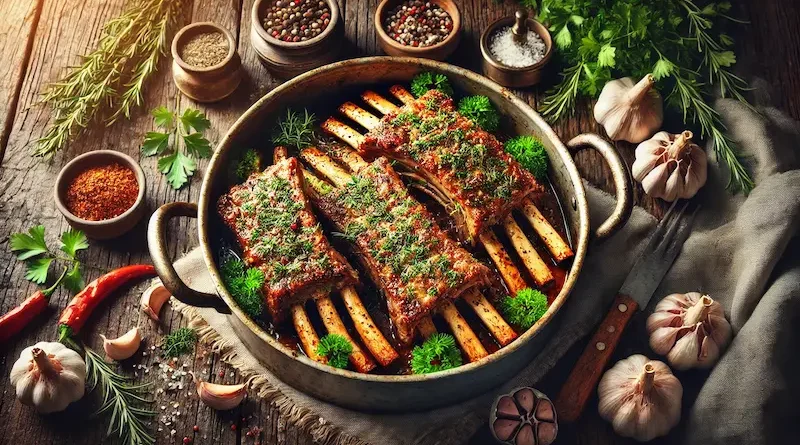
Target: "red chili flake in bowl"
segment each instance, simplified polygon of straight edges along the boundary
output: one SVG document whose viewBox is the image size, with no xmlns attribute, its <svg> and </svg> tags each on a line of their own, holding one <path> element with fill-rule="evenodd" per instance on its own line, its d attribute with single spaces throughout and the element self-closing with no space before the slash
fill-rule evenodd
<svg viewBox="0 0 800 445">
<path fill-rule="evenodd" d="M 135 173 L 129 168 L 118 163 L 114 163 L 90 168 L 77 175 L 68 186 L 66 193 L 66 206 L 71 213 L 85 220 L 98 221 L 110 219 L 119 216 L 133 206 L 138 196 L 139 186 Z"/>
</svg>

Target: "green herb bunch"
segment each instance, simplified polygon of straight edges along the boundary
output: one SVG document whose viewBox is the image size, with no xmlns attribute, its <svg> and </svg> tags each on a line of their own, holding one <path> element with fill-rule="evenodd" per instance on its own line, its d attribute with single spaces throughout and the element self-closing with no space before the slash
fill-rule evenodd
<svg viewBox="0 0 800 445">
<path fill-rule="evenodd" d="M 545 314 L 548 308 L 548 303 L 546 295 L 537 290 L 527 288 L 518 292 L 516 297 L 506 296 L 501 302 L 500 307 L 505 319 L 511 323 L 523 329 L 528 329 Z"/>
<path fill-rule="evenodd" d="M 446 370 L 460 366 L 462 362 L 461 354 L 452 335 L 443 333 L 437 333 L 432 335 L 420 346 L 416 346 L 412 351 L 412 358 L 411 363 L 413 374 L 422 374 Z"/>
<path fill-rule="evenodd" d="M 247 149 L 241 156 L 241 157 L 236 164 L 235 173 L 238 178 L 243 181 L 247 179 L 252 174 L 261 171 L 261 158 L 257 150 L 251 149 Z"/>
<path fill-rule="evenodd" d="M 33 151 L 33 156 L 49 158 L 78 135 L 92 122 L 104 122 L 109 125 L 121 117 L 129 118 L 132 108 L 142 104 L 144 86 L 156 71 L 183 9 L 184 2 L 180 0 L 132 0 L 121 15 L 106 23 L 96 48 L 82 58 L 79 66 L 71 67 L 64 77 L 44 88 L 42 101 L 52 107 L 51 123 L 43 137 L 38 140 Z"/>
<path fill-rule="evenodd" d="M 162 354 L 166 357 L 176 357 L 191 352 L 198 340 L 196 331 L 187 327 L 182 327 L 165 336 L 161 344 Z"/>
<path fill-rule="evenodd" d="M 272 141 L 274 145 L 290 148 L 302 149 L 308 147 L 313 143 L 315 136 L 314 125 L 316 121 L 315 115 L 304 108 L 302 113 L 287 108 L 286 116 L 279 120 L 272 133 Z"/>
<path fill-rule="evenodd" d="M 505 151 L 515 158 L 522 166 L 528 170 L 539 180 L 545 180 L 548 169 L 548 157 L 544 146 L 540 140 L 532 136 L 526 135 L 522 135 L 510 139 L 504 143 Z"/>
<path fill-rule="evenodd" d="M 328 334 L 320 339 L 316 352 L 321 356 L 326 357 L 329 365 L 338 368 L 343 369 L 347 367 L 349 357 L 353 350 L 353 345 L 344 336 L 336 334 Z"/>
<path fill-rule="evenodd" d="M 165 174 L 170 185 L 175 189 L 180 189 L 187 183 L 197 169 L 196 159 L 209 158 L 212 153 L 210 142 L 204 137 L 203 132 L 210 127 L 210 122 L 203 113 L 196 109 L 188 108 L 179 116 L 162 105 L 152 111 L 155 125 L 165 131 L 161 132 L 153 131 L 147 133 L 141 148 L 143 156 L 161 156 L 158 161 L 158 170 Z M 180 149 L 178 139 L 182 140 L 185 152 Z"/>
<path fill-rule="evenodd" d="M 252 318 L 256 318 L 262 314 L 265 308 L 261 290 L 265 282 L 265 276 L 263 272 L 256 268 L 249 268 L 239 259 L 232 256 L 224 260 L 221 267 L 222 278 L 225 285 L 238 305 Z"/>
<path fill-rule="evenodd" d="M 684 121 L 699 126 L 702 136 L 711 141 L 719 159 L 726 163 L 730 171 L 729 188 L 748 192 L 755 185 L 742 163 L 719 115 L 708 103 L 716 95 L 733 98 L 746 103 L 743 93 L 747 88 L 746 82 L 730 71 L 736 61 L 732 38 L 722 29 L 726 22 L 736 22 L 727 14 L 731 4 L 725 1 L 681 0 L 644 1 L 638 0 L 541 0 L 539 19 L 548 25 L 554 36 L 554 41 L 565 64 L 561 82 L 548 92 L 541 108 L 542 114 L 554 120 L 572 113 L 577 99 L 582 96 L 597 97 L 606 82 L 617 77 L 629 76 L 639 79 L 651 72 L 656 80 L 658 89 L 667 94 L 667 104 L 682 113 Z"/>
<path fill-rule="evenodd" d="M 500 118 L 498 112 L 487 96 L 468 96 L 460 100 L 458 104 L 458 110 L 461 114 L 474 122 L 484 130 L 488 132 L 494 132 L 499 128 Z"/>
<path fill-rule="evenodd" d="M 58 251 L 51 250 L 45 239 L 45 226 L 39 225 L 32 228 L 26 233 L 15 233 L 10 236 L 10 248 L 16 255 L 18 259 L 25 262 L 27 266 L 25 278 L 35 283 L 42 284 L 46 282 L 51 265 L 56 261 L 64 264 L 63 278 L 59 281 L 71 292 L 76 293 L 83 289 L 85 285 L 81 270 L 81 263 L 77 256 L 78 251 L 89 248 L 88 241 L 84 233 L 75 229 L 70 229 L 62 233 L 60 237 L 60 245 Z"/>
<path fill-rule="evenodd" d="M 454 91 L 447 77 L 442 74 L 435 74 L 431 72 L 422 72 L 414 77 L 411 82 L 411 92 L 416 97 L 420 97 L 428 91 L 432 89 L 436 89 L 449 96 L 452 96 Z"/>
</svg>

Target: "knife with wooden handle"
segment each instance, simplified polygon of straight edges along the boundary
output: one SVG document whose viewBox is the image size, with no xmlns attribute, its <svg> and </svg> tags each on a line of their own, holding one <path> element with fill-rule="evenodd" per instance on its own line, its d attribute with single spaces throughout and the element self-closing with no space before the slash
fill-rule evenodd
<svg viewBox="0 0 800 445">
<path fill-rule="evenodd" d="M 593 392 L 629 321 L 638 308 L 645 308 L 663 278 L 673 263 L 690 232 L 693 221 L 699 206 L 694 209 L 689 217 L 682 218 L 689 204 L 686 200 L 677 211 L 675 201 L 656 228 L 646 246 L 626 278 L 611 307 L 568 377 L 555 402 L 560 421 L 573 422 L 578 419 Z"/>
</svg>

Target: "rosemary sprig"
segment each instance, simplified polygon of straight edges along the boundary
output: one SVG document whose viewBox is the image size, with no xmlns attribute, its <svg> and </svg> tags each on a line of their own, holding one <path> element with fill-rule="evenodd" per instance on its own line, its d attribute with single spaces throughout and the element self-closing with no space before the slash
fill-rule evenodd
<svg viewBox="0 0 800 445">
<path fill-rule="evenodd" d="M 272 133 L 272 142 L 277 146 L 285 146 L 289 148 L 303 149 L 311 145 L 315 135 L 314 128 L 314 124 L 316 120 L 315 115 L 304 108 L 302 113 L 287 108 L 286 117 L 279 120 Z"/>
<path fill-rule="evenodd" d="M 33 152 L 33 156 L 49 158 L 68 143 L 93 121 L 105 121 L 108 125 L 122 116 L 129 117 L 131 108 L 141 104 L 143 89 L 148 78 L 155 72 L 166 47 L 169 34 L 176 23 L 181 11 L 182 0 L 134 0 L 119 16 L 111 20 L 104 26 L 102 35 L 95 50 L 83 57 L 80 65 L 71 68 L 64 78 L 47 86 L 43 93 L 43 101 L 52 107 L 52 121 L 44 136 L 37 141 Z"/>
<path fill-rule="evenodd" d="M 133 384 L 131 379 L 118 373 L 104 360 L 96 353 L 88 348 L 84 348 L 87 370 L 88 384 L 93 389 L 99 386 L 103 399 L 102 405 L 96 414 L 111 412 L 111 417 L 107 431 L 108 436 L 116 433 L 126 445 L 142 445 L 155 443 L 155 439 L 151 434 L 145 422 L 146 419 L 155 416 L 155 412 L 139 407 L 143 404 L 152 403 L 152 401 L 142 396 L 142 393 L 150 384 Z"/>
</svg>

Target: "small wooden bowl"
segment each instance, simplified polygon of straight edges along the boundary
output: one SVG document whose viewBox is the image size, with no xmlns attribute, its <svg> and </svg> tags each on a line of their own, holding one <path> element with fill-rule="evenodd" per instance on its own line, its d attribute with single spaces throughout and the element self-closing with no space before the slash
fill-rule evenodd
<svg viewBox="0 0 800 445">
<path fill-rule="evenodd" d="M 146 181 L 144 172 L 139 164 L 131 157 L 123 153 L 111 150 L 96 150 L 78 156 L 64 166 L 56 178 L 54 190 L 54 198 L 56 206 L 71 226 L 82 231 L 90 238 L 101 240 L 118 237 L 133 228 L 145 213 L 145 199 Z M 136 176 L 139 188 L 137 197 L 133 205 L 121 215 L 107 220 L 93 221 L 80 218 L 69 211 L 66 204 L 66 195 L 67 189 L 75 177 L 87 169 L 92 167 L 111 164 L 118 163 L 131 169 Z"/>
<path fill-rule="evenodd" d="M 483 59 L 483 74 L 501 85 L 508 87 L 523 87 L 535 85 L 541 80 L 542 70 L 551 58 L 553 50 L 552 38 L 546 27 L 539 22 L 531 18 L 527 18 L 527 28 L 537 33 L 545 43 L 545 54 L 540 61 L 530 66 L 517 68 L 502 64 L 496 60 L 489 50 L 489 39 L 497 29 L 507 26 L 513 26 L 515 22 L 515 16 L 507 16 L 499 19 L 490 24 L 481 35 L 480 46 Z"/>
<path fill-rule="evenodd" d="M 443 60 L 450 56 L 456 49 L 461 39 L 461 21 L 460 12 L 456 3 L 452 0 L 427 0 L 437 5 L 447 12 L 451 16 L 453 23 L 453 28 L 450 33 L 441 43 L 427 47 L 414 47 L 401 44 L 390 37 L 383 28 L 383 23 L 387 14 L 404 0 L 382 0 L 377 7 L 374 17 L 374 24 L 378 36 L 379 44 L 386 54 L 393 56 L 405 56 L 423 58 L 435 60 Z"/>
<path fill-rule="evenodd" d="M 330 23 L 317 37 L 301 42 L 286 42 L 275 38 L 269 34 L 263 26 L 262 22 L 267 10 L 277 0 L 256 0 L 252 6 L 251 13 L 250 42 L 264 65 L 275 75 L 282 78 L 290 78 L 336 60 L 342 47 L 343 31 L 343 25 L 338 3 L 334 0 L 324 0 L 328 5 L 331 14 Z"/>
<path fill-rule="evenodd" d="M 186 26 L 177 33 L 172 42 L 171 51 L 173 58 L 172 69 L 173 79 L 176 85 L 183 94 L 198 102 L 216 102 L 232 94 L 241 82 L 241 61 L 236 50 L 236 41 L 233 35 L 226 29 L 212 22 L 197 22 Z M 188 40 L 196 35 L 211 32 L 220 32 L 227 38 L 229 48 L 228 53 L 220 63 L 209 67 L 196 67 L 188 64 L 180 56 L 179 50 Z"/>
</svg>

